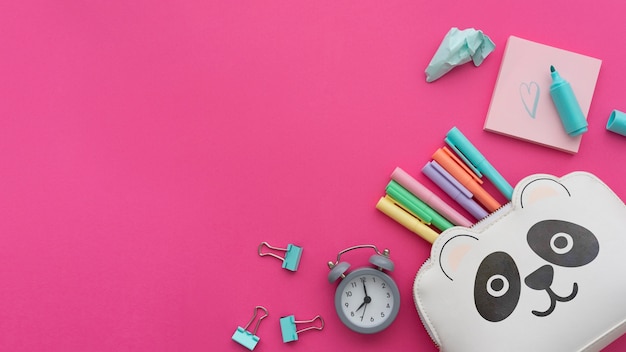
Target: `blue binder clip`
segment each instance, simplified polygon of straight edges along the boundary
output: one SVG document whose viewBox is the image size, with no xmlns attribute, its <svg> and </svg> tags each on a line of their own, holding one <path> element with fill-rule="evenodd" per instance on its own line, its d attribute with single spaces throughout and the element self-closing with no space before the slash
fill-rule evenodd
<svg viewBox="0 0 626 352">
<path fill-rule="evenodd" d="M 292 271 L 297 271 L 303 249 L 300 247 L 292 244 L 288 244 L 287 248 L 279 248 L 270 246 L 267 242 L 262 242 L 258 248 L 258 253 L 260 256 L 264 256 L 268 255 L 283 261 L 282 268 Z M 262 247 L 265 246 L 272 250 L 277 251 L 282 251 L 286 252 L 285 257 L 281 257 L 273 253 L 262 253 Z"/>
<path fill-rule="evenodd" d="M 238 326 L 232 337 L 232 339 L 247 348 L 252 351 L 256 346 L 260 339 L 256 334 L 257 331 L 262 319 L 263 319 L 269 315 L 268 310 L 261 306 L 256 306 L 252 317 L 250 321 L 244 327 Z M 259 318 L 252 332 L 247 330 L 256 317 L 259 310 L 264 310 L 265 314 Z"/>
<path fill-rule="evenodd" d="M 321 316 L 318 315 L 314 318 L 310 320 L 304 321 L 296 321 L 293 314 L 289 316 L 283 317 L 280 320 L 280 325 L 284 344 L 285 343 L 298 340 L 298 334 L 310 330 L 322 330 L 324 326 L 324 321 Z M 312 326 L 299 330 L 296 329 L 296 324 L 305 323 L 312 323 L 319 318 L 321 325 L 319 326 Z"/>
</svg>

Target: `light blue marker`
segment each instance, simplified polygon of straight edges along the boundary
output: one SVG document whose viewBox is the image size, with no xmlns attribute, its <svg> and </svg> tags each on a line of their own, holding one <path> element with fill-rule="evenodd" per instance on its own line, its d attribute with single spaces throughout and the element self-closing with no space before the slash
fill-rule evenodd
<svg viewBox="0 0 626 352">
<path fill-rule="evenodd" d="M 473 171 L 477 175 L 481 178 L 483 173 L 509 201 L 511 200 L 513 191 L 512 187 L 503 177 L 486 159 L 462 133 L 457 127 L 453 127 L 446 135 L 445 141 Z"/>
<path fill-rule="evenodd" d="M 551 76 L 553 81 L 550 87 L 550 93 L 565 130 L 570 136 L 578 136 L 588 131 L 588 124 L 578 102 L 570 84 L 562 78 L 553 66 L 550 66 Z"/>
</svg>

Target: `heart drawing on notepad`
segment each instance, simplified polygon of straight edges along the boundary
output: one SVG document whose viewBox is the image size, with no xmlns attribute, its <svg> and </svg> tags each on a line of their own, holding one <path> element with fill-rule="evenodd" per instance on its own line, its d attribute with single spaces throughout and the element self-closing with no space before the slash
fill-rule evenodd
<svg viewBox="0 0 626 352">
<path fill-rule="evenodd" d="M 522 82 L 519 87 L 519 90 L 522 102 L 526 110 L 530 116 L 534 119 L 536 115 L 537 106 L 539 101 L 540 87 L 536 82 L 532 81 L 529 83 Z"/>
</svg>

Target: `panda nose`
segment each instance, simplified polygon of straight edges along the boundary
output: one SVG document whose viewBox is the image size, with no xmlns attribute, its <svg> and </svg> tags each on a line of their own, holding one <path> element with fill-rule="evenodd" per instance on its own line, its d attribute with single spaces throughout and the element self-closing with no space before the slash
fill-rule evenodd
<svg viewBox="0 0 626 352">
<path fill-rule="evenodd" d="M 554 274 L 554 270 L 552 266 L 548 265 L 544 265 L 536 270 L 532 273 L 527 276 L 524 281 L 527 286 L 533 289 L 538 290 L 543 290 L 547 289 L 551 286 L 553 279 Z"/>
</svg>

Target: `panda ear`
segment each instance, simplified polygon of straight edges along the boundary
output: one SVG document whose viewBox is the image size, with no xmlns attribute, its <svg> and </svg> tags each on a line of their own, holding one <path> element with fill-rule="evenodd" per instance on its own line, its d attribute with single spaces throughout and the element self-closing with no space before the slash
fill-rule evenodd
<svg viewBox="0 0 626 352">
<path fill-rule="evenodd" d="M 560 197 L 570 197 L 571 195 L 568 189 L 556 179 L 547 176 L 534 179 L 529 182 L 523 187 L 519 200 L 521 208 L 527 207 L 536 202 L 547 198 Z"/>
<path fill-rule="evenodd" d="M 456 273 L 460 267 L 460 263 L 467 253 L 469 253 L 472 247 L 478 243 L 478 238 L 468 234 L 459 234 L 447 240 L 440 251 L 439 258 L 439 263 L 442 271 L 449 279 L 453 281 Z"/>
</svg>

